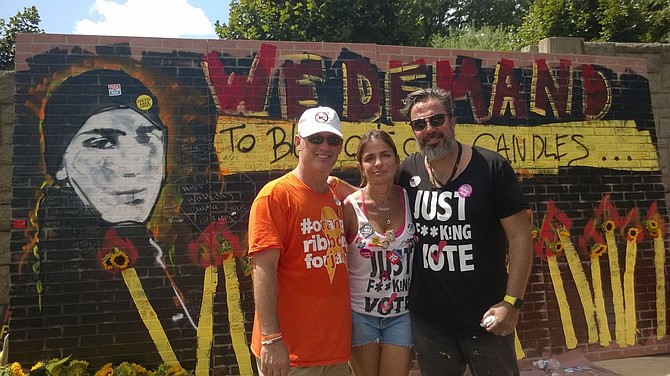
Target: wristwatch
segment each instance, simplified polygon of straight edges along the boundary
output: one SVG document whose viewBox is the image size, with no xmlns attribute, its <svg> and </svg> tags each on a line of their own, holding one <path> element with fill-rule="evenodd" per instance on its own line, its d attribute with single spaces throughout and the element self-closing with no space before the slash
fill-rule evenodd
<svg viewBox="0 0 670 376">
<path fill-rule="evenodd" d="M 515 308 L 519 309 L 523 308 L 524 304 L 524 302 L 522 299 L 514 297 L 506 294 L 503 300 L 508 303 L 512 305 Z"/>
</svg>

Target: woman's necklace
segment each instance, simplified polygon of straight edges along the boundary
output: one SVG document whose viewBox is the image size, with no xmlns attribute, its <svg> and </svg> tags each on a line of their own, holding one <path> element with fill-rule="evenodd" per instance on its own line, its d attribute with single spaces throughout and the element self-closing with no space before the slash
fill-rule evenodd
<svg viewBox="0 0 670 376">
<path fill-rule="evenodd" d="M 443 187 L 452 181 L 457 171 L 459 163 L 460 163 L 462 154 L 462 145 L 457 141 L 458 149 L 457 157 L 450 175 L 447 181 L 443 183 L 439 180 L 435 171 L 430 161 L 426 160 L 431 173 L 433 178 L 436 183 Z"/>
<path fill-rule="evenodd" d="M 389 242 L 393 242 L 395 239 L 395 233 L 393 229 L 391 215 L 392 215 L 391 208 L 392 203 L 392 199 L 395 189 L 392 189 L 390 193 L 383 197 L 379 198 L 380 204 L 378 204 L 376 199 L 371 195 L 373 194 L 368 194 L 373 203 L 375 207 L 379 212 L 379 216 L 384 212 L 388 212 L 385 222 L 387 226 L 387 230 L 383 233 Z M 387 207 L 382 206 L 386 200 L 388 200 Z M 367 188 L 364 190 L 367 191 Z"/>
<path fill-rule="evenodd" d="M 388 200 L 393 196 L 394 190 L 393 188 L 388 194 L 384 196 L 377 199 L 374 198 L 372 194 L 368 193 L 369 196 L 377 209 L 381 211 L 390 211 L 391 209 L 390 205 L 391 201 L 392 200 Z M 385 203 L 390 206 L 385 206 L 384 207 Z M 366 190 L 367 192 L 367 187 Z"/>
</svg>

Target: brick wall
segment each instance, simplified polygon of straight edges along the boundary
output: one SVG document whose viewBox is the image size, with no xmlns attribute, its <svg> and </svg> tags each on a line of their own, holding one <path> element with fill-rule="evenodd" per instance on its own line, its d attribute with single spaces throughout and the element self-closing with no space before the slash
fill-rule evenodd
<svg viewBox="0 0 670 376">
<path fill-rule="evenodd" d="M 264 183 L 292 168 L 297 163 L 291 144 L 296 119 L 305 108 L 319 103 L 336 108 L 344 120 L 345 145 L 334 173 L 354 183 L 358 178 L 353 157 L 358 135 L 375 126 L 390 131 L 405 154 L 414 151 L 411 133 L 396 111 L 410 88 L 438 86 L 451 90 L 456 102 L 459 140 L 496 150 L 508 158 L 519 175 L 532 206 L 537 252 L 517 333 L 520 356 L 532 358 L 580 347 L 592 360 L 670 352 L 669 339 L 656 324 L 667 316 L 667 308 L 657 313 L 657 304 L 668 300 L 656 292 L 668 288 L 665 231 L 652 231 L 667 222 L 668 163 L 667 92 L 663 84 L 664 46 L 586 46 L 586 55 L 478 52 L 359 44 L 163 39 L 50 35 L 18 35 L 16 74 L 0 74 L 0 97 L 3 145 L 13 145 L 0 164 L 12 168 L 11 214 L 4 226 L 12 227 L 9 247 L 11 283 L 10 360 L 25 363 L 72 354 L 95 365 L 128 360 L 150 365 L 175 357 L 184 367 L 219 374 L 249 374 L 253 366 L 247 347 L 254 312 L 245 242 L 248 208 Z M 155 134 L 129 152 L 127 159 L 107 153 L 110 145 L 125 139 L 107 133 L 82 140 L 79 174 L 75 163 L 65 171 L 62 155 L 76 136 L 83 117 L 100 108 L 101 92 L 80 92 L 111 71 L 124 71 L 117 79 L 140 81 L 131 91 L 149 96 L 126 102 L 152 114 Z M 124 185 L 126 200 L 112 201 L 109 193 L 124 183 L 106 170 L 119 159 L 130 169 L 144 165 L 146 187 L 158 187 L 156 193 L 138 198 Z M 135 307 L 143 303 L 125 287 L 140 283 L 158 318 L 139 315 Z M 162 250 L 165 268 L 141 256 L 158 248 Z M 146 333 L 160 322 L 167 341 L 160 341 Z M 210 358 L 196 355 L 196 346 L 212 349 Z M 212 326 L 196 325 L 208 313 L 214 317 Z M 114 226 L 112 218 L 134 222 L 136 226 Z M 637 227 L 641 236 L 627 239 L 624 231 Z M 138 275 L 134 276 L 118 266 L 130 262 Z M 598 258 L 589 254 L 605 245 L 609 251 Z M 40 128 L 47 97 L 53 104 Z M 602 231 L 608 219 L 615 230 Z M 70 187 L 76 178 L 82 182 L 77 189 Z M 85 85 L 67 80 L 76 75 Z M 13 144 L 8 139 L 14 122 Z M 15 115 L 11 104 L 15 92 Z"/>
</svg>

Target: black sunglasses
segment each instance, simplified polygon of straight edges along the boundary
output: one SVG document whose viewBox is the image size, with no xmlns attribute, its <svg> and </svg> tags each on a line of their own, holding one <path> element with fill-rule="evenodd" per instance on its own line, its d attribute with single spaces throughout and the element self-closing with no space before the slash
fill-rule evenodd
<svg viewBox="0 0 670 376">
<path fill-rule="evenodd" d="M 409 122 L 410 125 L 414 131 L 422 131 L 427 127 L 427 123 L 434 127 L 442 126 L 445 122 L 446 114 L 442 114 L 435 114 L 426 118 L 419 119 L 413 120 Z"/>
<path fill-rule="evenodd" d="M 318 145 L 323 144 L 324 140 L 331 146 L 338 146 L 342 144 L 343 143 L 343 139 L 337 136 L 330 136 L 326 137 L 316 134 L 308 136 L 306 138 L 309 142 L 313 144 Z"/>
</svg>

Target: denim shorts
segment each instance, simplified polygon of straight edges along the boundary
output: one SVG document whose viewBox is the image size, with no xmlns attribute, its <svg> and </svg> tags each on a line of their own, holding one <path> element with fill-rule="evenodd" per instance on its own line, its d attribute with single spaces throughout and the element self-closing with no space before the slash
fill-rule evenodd
<svg viewBox="0 0 670 376">
<path fill-rule="evenodd" d="M 383 318 L 359 313 L 352 311 L 352 347 L 360 346 L 370 343 L 377 343 L 407 347 L 412 347 L 412 331 L 410 315 L 407 313 L 397 316 Z"/>
</svg>

